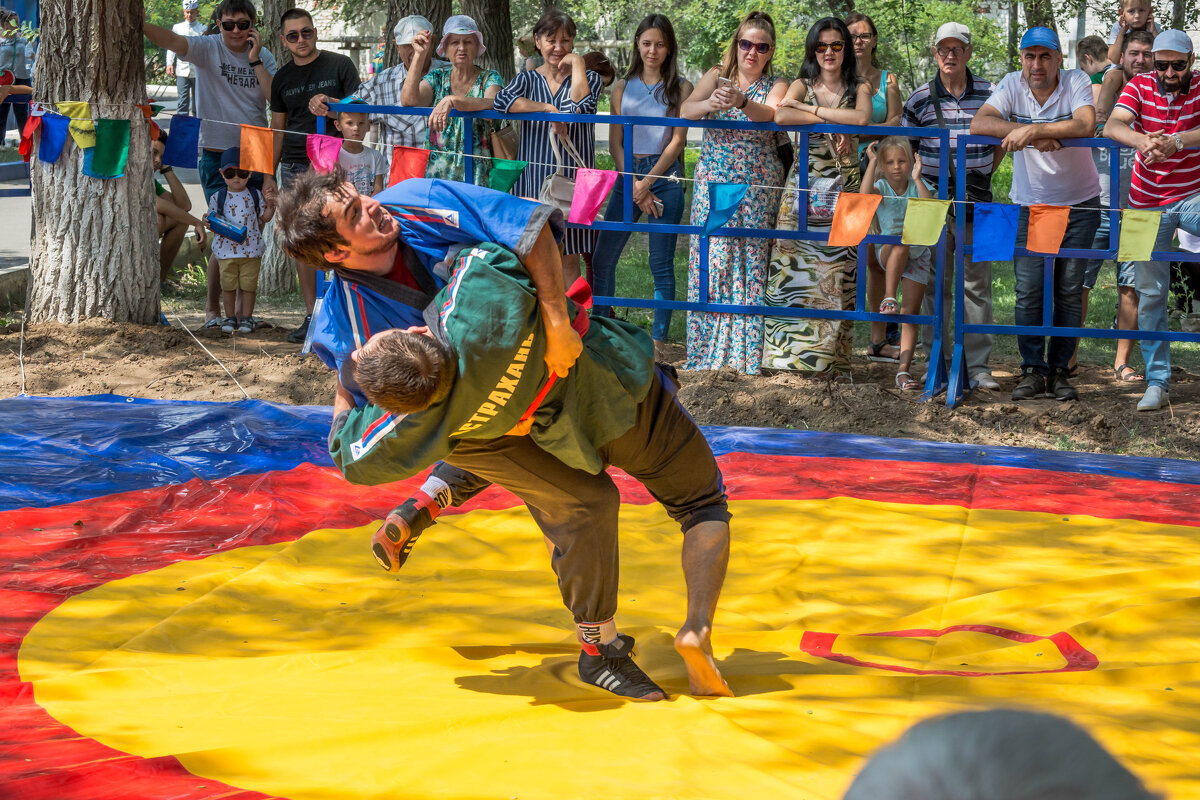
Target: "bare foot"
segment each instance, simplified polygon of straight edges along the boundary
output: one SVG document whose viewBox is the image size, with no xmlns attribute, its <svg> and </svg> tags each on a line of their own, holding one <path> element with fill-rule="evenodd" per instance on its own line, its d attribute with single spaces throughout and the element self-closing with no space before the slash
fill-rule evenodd
<svg viewBox="0 0 1200 800">
<path fill-rule="evenodd" d="M 688 627 L 683 627 L 674 639 L 674 647 L 684 660 L 689 679 L 690 693 L 695 696 L 717 696 L 734 697 L 732 692 L 718 670 L 713 659 L 710 640 L 707 631 L 700 632 Z"/>
</svg>

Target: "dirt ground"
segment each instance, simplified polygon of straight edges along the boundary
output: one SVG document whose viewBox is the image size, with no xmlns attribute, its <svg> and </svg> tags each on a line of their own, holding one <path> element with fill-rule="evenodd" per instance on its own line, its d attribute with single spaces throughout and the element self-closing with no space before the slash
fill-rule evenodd
<svg viewBox="0 0 1200 800">
<path fill-rule="evenodd" d="M 974 393 L 953 410 L 940 401 L 920 404 L 917 394 L 893 389 L 894 365 L 873 363 L 860 356 L 854 366 L 852 385 L 788 374 L 752 378 L 730 371 L 682 373 L 682 401 L 701 424 L 779 427 L 986 445 L 1001 445 L 1190 459 L 1200 458 L 1200 376 L 1176 370 L 1169 409 L 1139 414 L 1134 407 L 1146 384 L 1114 382 L 1109 365 L 1082 365 L 1075 381 L 1083 399 L 1065 404 L 1047 398 L 1015 404 L 1009 398 L 1018 364 L 1000 362 L 994 366 L 1002 391 Z M 298 312 L 267 306 L 260 313 L 278 326 L 249 335 L 229 335 L 216 330 L 198 330 L 202 316 L 183 312 L 170 328 L 89 321 L 76 325 L 40 324 L 26 328 L 23 349 L 25 393 L 40 396 L 67 396 L 110 393 L 136 397 L 215 401 L 242 400 L 243 392 L 217 362 L 225 365 L 250 397 L 279 403 L 329 405 L 333 398 L 334 376 L 314 356 L 300 357 L 299 346 L 286 342 L 286 333 L 300 321 Z M 7 397 L 21 393 L 19 324 L 0 331 L 0 394 Z M 673 357 L 682 360 L 684 348 L 675 346 Z M 179 325 L 179 319 L 194 331 L 196 340 Z"/>
</svg>

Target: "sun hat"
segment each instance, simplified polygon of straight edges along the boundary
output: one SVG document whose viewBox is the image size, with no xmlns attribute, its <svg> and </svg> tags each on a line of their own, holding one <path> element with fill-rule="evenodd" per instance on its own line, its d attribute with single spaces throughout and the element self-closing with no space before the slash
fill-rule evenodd
<svg viewBox="0 0 1200 800">
<path fill-rule="evenodd" d="M 395 44 L 400 45 L 411 44 L 418 32 L 425 31 L 433 31 L 433 25 L 428 19 L 420 15 L 411 15 L 400 19 L 393 30 Z"/>
<path fill-rule="evenodd" d="M 1033 27 L 1026 31 L 1020 41 L 1019 49 L 1025 49 L 1030 47 L 1041 46 L 1056 51 L 1061 51 L 1061 47 L 1059 38 L 1056 32 L 1046 27 Z"/>
<path fill-rule="evenodd" d="M 182 10 L 196 10 L 199 8 L 199 4 L 198 0 L 183 0 L 182 5 Z"/>
<path fill-rule="evenodd" d="M 440 57 L 444 57 L 446 38 L 450 35 L 459 35 L 474 34 L 479 44 L 479 56 L 486 51 L 482 35 L 475 21 L 467 15 L 455 15 L 448 18 L 443 27 L 443 36 L 436 49 L 436 54 Z"/>
</svg>

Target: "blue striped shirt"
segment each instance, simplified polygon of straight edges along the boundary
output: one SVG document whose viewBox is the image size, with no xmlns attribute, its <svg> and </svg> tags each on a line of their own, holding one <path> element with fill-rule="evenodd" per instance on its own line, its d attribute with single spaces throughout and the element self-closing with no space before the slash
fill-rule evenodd
<svg viewBox="0 0 1200 800">
<path fill-rule="evenodd" d="M 957 98 L 944 87 L 939 74 L 913 92 L 904 104 L 901 124 L 905 127 L 942 128 L 934 99 L 940 100 L 941 113 L 950 132 L 951 157 L 957 152 L 957 137 L 959 133 L 968 133 L 973 117 L 982 105 L 988 100 L 995 88 L 992 83 L 983 78 L 975 76 L 967 69 L 967 90 Z M 937 186 L 942 141 L 934 136 L 913 140 L 914 149 L 918 150 L 923 163 L 922 174 L 933 188 Z M 966 165 L 968 173 L 990 175 L 993 170 L 993 146 L 984 144 L 972 144 L 967 147 Z"/>
</svg>

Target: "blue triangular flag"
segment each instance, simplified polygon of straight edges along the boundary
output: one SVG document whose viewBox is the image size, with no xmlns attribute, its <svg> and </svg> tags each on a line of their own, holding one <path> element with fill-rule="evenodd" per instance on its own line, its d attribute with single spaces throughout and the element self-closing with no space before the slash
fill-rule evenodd
<svg viewBox="0 0 1200 800">
<path fill-rule="evenodd" d="M 992 203 L 976 203 L 974 209 L 974 219 L 972 260 L 978 262 L 1001 261 L 1013 261 L 1020 207 L 1015 205 Z"/>
<path fill-rule="evenodd" d="M 169 133 L 162 160 L 162 165 L 191 169 L 197 168 L 198 162 L 198 140 L 201 122 L 199 118 L 183 115 L 174 115 L 169 129 Z"/>
<path fill-rule="evenodd" d="M 710 234 L 718 228 L 722 227 L 733 217 L 749 189 L 749 184 L 710 183 L 708 187 L 709 193 L 709 213 L 703 227 L 706 234 Z"/>
<path fill-rule="evenodd" d="M 46 163 L 56 163 L 60 157 L 67 139 L 70 120 L 66 117 L 56 113 L 48 112 L 43 115 L 38 150 L 39 160 Z"/>
</svg>

